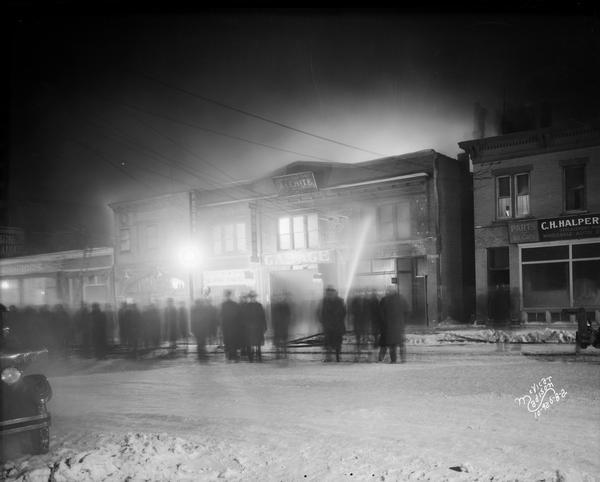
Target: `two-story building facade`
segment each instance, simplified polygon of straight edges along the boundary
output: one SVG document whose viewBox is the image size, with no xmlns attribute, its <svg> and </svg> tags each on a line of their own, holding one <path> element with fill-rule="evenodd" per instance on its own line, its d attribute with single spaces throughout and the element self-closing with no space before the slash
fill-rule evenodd
<svg viewBox="0 0 600 482">
<path fill-rule="evenodd" d="M 219 304 L 226 289 L 232 291 L 236 298 L 252 290 L 267 307 L 275 296 L 287 293 L 293 298 L 296 317 L 295 333 L 314 334 L 319 328 L 313 315 L 326 285 L 333 285 L 344 299 L 353 291 L 376 292 L 380 297 L 390 286 L 399 290 L 409 302 L 412 324 L 431 326 L 449 318 L 464 322 L 471 314 L 469 286 L 474 286 L 469 263 L 472 248 L 470 175 L 467 162 L 443 156 L 431 150 L 354 164 L 297 162 L 250 182 L 112 205 L 119 242 L 115 248 L 117 301 L 132 300 L 142 304 L 171 297 L 189 303 L 206 291 Z M 190 240 L 195 251 L 194 262 L 184 267 L 177 261 L 175 250 L 182 240 Z M 154 244 L 143 240 L 151 226 L 156 235 Z"/>
<path fill-rule="evenodd" d="M 550 128 L 462 142 L 458 144 L 469 155 L 473 166 L 474 215 L 477 317 L 482 320 L 533 322 L 567 321 L 572 318 L 567 309 L 585 308 L 589 319 L 600 320 L 600 185 L 600 129 L 598 123 L 592 124 Z"/>
<path fill-rule="evenodd" d="M 189 248 L 191 239 L 190 206 L 191 193 L 187 191 L 137 200 L 117 202 L 110 205 L 114 213 L 115 251 L 115 300 L 118 304 L 129 301 L 144 305 L 154 301 L 163 301 L 167 298 L 187 302 L 190 298 L 190 290 L 189 281 L 193 268 L 185 253 Z"/>
<path fill-rule="evenodd" d="M 411 323 L 430 327 L 448 318 L 461 321 L 469 318 L 472 281 L 469 257 L 472 251 L 470 174 L 465 163 L 429 150 L 356 164 L 318 163 L 296 162 L 248 184 L 211 191 L 195 191 L 193 206 L 194 229 L 203 257 L 201 279 L 195 279 L 195 285 L 208 288 L 218 300 L 226 288 L 239 295 L 250 290 L 258 291 L 261 301 L 267 304 L 276 296 L 288 292 L 295 301 L 298 333 L 315 331 L 314 309 L 327 285 L 333 285 L 344 299 L 355 290 L 375 292 L 380 296 L 392 285 L 406 297 L 411 309 Z"/>
</svg>

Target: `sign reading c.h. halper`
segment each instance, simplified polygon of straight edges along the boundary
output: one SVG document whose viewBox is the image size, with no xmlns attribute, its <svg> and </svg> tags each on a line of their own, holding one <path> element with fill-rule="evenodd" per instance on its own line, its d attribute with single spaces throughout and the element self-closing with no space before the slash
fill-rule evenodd
<svg viewBox="0 0 600 482">
<path fill-rule="evenodd" d="M 303 172 L 274 177 L 273 181 L 280 195 L 291 195 L 317 191 L 318 189 L 313 173 L 309 171 Z"/>
<path fill-rule="evenodd" d="M 600 214 L 587 214 L 567 217 L 543 219 L 538 221 L 538 225 L 540 241 L 546 241 L 572 239 L 594 237 L 600 237 Z"/>
</svg>

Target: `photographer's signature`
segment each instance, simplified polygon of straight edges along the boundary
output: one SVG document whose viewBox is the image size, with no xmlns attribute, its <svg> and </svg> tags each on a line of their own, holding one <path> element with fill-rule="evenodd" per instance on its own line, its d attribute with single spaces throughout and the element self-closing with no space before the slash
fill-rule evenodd
<svg viewBox="0 0 600 482">
<path fill-rule="evenodd" d="M 529 393 L 521 397 L 515 398 L 515 402 L 520 405 L 525 404 L 529 412 L 534 414 L 535 419 L 541 416 L 542 411 L 548 410 L 552 405 L 557 403 L 566 397 L 567 393 L 563 388 L 558 393 L 552 381 L 552 377 L 546 377 L 531 386 Z"/>
</svg>

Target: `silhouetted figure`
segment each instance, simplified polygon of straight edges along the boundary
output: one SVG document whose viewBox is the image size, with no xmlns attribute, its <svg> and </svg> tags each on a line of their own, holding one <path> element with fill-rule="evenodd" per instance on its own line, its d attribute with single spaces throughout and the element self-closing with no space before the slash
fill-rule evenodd
<svg viewBox="0 0 600 482">
<path fill-rule="evenodd" d="M 151 303 L 144 309 L 143 316 L 143 324 L 144 322 L 146 336 L 145 341 L 146 347 L 152 348 L 156 348 L 160 346 L 161 338 L 161 322 L 159 310 L 155 303 Z"/>
<path fill-rule="evenodd" d="M 341 348 L 345 326 L 346 308 L 342 299 L 338 296 L 337 292 L 332 286 L 328 286 L 325 291 L 325 295 L 319 306 L 317 314 L 319 320 L 323 327 L 324 335 L 324 345 L 326 352 L 326 357 L 325 361 L 330 361 L 330 356 L 332 349 L 335 353 L 336 361 L 340 361 Z"/>
<path fill-rule="evenodd" d="M 273 329 L 273 340 L 276 352 L 276 358 L 287 357 L 287 345 L 289 334 L 289 328 L 291 321 L 292 311 L 288 293 L 284 293 L 275 298 L 271 306 L 271 314 Z"/>
<path fill-rule="evenodd" d="M 118 322 L 117 322 L 115 313 L 113 307 L 110 303 L 105 303 L 104 308 L 104 312 L 106 316 L 107 323 L 106 327 L 107 331 L 107 343 L 110 347 L 116 344 L 116 335 Z"/>
<path fill-rule="evenodd" d="M 130 344 L 131 352 L 134 358 L 137 358 L 139 355 L 139 351 L 144 335 L 144 328 L 142 315 L 136 303 L 132 303 L 129 308 L 130 332 Z"/>
<path fill-rule="evenodd" d="M 227 360 L 239 360 L 238 350 L 241 345 L 241 333 L 239 305 L 231 299 L 232 294 L 230 290 L 226 290 L 224 294 L 225 298 L 221 306 L 221 325 L 226 356 Z"/>
<path fill-rule="evenodd" d="M 94 352 L 94 354 L 97 359 L 101 359 L 105 358 L 107 351 L 106 337 L 107 335 L 107 322 L 105 313 L 100 310 L 100 305 L 97 303 L 93 303 L 90 316 L 91 317 L 92 331 L 92 337 Z"/>
<path fill-rule="evenodd" d="M 191 312 L 191 329 L 196 339 L 197 345 L 197 355 L 200 360 L 207 360 L 206 342 L 217 320 L 217 311 L 208 298 L 196 300 Z"/>
<path fill-rule="evenodd" d="M 373 347 L 379 348 L 379 342 L 382 330 L 381 316 L 378 296 L 376 290 L 373 289 L 368 296 L 367 295 L 364 302 L 365 314 L 370 331 L 370 333 L 373 337 Z"/>
<path fill-rule="evenodd" d="M 62 304 L 56 304 L 53 310 L 52 316 L 51 331 L 53 335 L 53 345 L 57 354 L 61 356 L 66 357 L 68 353 L 68 344 L 70 325 L 70 316 Z"/>
<path fill-rule="evenodd" d="M 353 294 L 349 301 L 348 312 L 349 310 L 349 316 L 354 330 L 356 343 L 356 356 L 358 360 L 360 353 L 361 347 L 365 340 L 368 330 L 368 319 L 366 309 L 366 301 L 361 291 L 356 290 Z"/>
<path fill-rule="evenodd" d="M 78 340 L 82 347 L 84 356 L 91 356 L 91 321 L 90 312 L 87 305 L 82 302 L 80 308 L 77 312 L 74 318 L 74 327 L 73 334 L 76 340 Z"/>
<path fill-rule="evenodd" d="M 404 297 L 398 293 L 394 287 L 390 287 L 380 302 L 380 306 L 382 325 L 382 330 L 379 355 L 379 362 L 384 361 L 386 353 L 389 349 L 391 363 L 396 363 L 397 359 L 397 349 L 400 348 L 400 361 L 405 363 L 405 333 L 404 333 L 408 310 L 408 305 Z"/>
<path fill-rule="evenodd" d="M 167 305 L 164 311 L 164 319 L 165 323 L 166 337 L 169 343 L 169 347 L 171 351 L 175 350 L 177 346 L 177 341 L 179 337 L 178 314 L 177 309 L 174 304 L 174 300 L 171 298 L 167 298 Z"/>
<path fill-rule="evenodd" d="M 120 307 L 117 314 L 117 318 L 119 337 L 119 342 L 122 347 L 129 347 L 129 332 L 130 318 L 127 303 L 121 303 Z"/>
<path fill-rule="evenodd" d="M 178 308 L 177 313 L 178 327 L 179 335 L 183 340 L 185 348 L 185 353 L 188 354 L 188 346 L 190 327 L 189 329 L 188 309 L 183 301 L 181 301 Z"/>
<path fill-rule="evenodd" d="M 254 291 L 250 291 L 248 295 L 248 301 L 244 305 L 242 314 L 245 318 L 247 351 L 248 358 L 251 362 L 256 358 L 257 361 L 262 361 L 262 352 L 261 348 L 264 343 L 264 337 L 267 327 L 265 311 L 263 305 L 257 301 L 257 295 Z"/>
</svg>

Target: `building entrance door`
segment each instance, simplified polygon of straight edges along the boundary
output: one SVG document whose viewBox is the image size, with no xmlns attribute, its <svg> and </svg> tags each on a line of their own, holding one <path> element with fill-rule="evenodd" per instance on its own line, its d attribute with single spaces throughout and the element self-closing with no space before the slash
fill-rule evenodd
<svg viewBox="0 0 600 482">
<path fill-rule="evenodd" d="M 510 320 L 510 287 L 509 264 L 509 256 L 508 247 L 499 247 L 497 248 L 488 248 L 488 315 L 491 320 L 497 323 L 503 323 Z"/>
<path fill-rule="evenodd" d="M 322 331 L 316 316 L 318 304 L 323 295 L 323 283 L 316 269 L 301 270 L 274 271 L 270 273 L 270 285 L 271 301 L 279 295 L 286 293 L 290 296 L 292 312 L 292 318 L 289 330 L 289 335 L 292 339 L 297 337 L 313 335 Z"/>
</svg>

